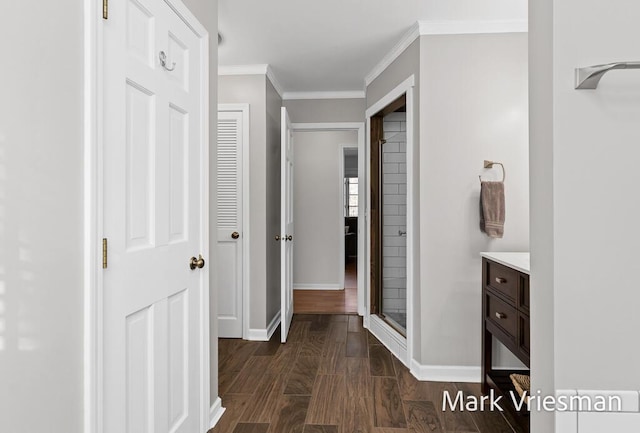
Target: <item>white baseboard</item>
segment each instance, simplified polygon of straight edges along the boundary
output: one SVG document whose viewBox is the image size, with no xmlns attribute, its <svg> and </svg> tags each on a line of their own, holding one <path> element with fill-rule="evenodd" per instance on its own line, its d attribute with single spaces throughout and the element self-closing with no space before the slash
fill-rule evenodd
<svg viewBox="0 0 640 433">
<path fill-rule="evenodd" d="M 213 429 L 222 416 L 226 409 L 222 405 L 222 401 L 220 397 L 218 397 L 213 404 L 210 409 L 210 422 L 209 429 Z"/>
<path fill-rule="evenodd" d="M 345 290 L 340 284 L 304 284 L 294 283 L 294 290 Z"/>
<path fill-rule="evenodd" d="M 405 365 L 408 366 L 407 343 L 406 338 L 401 335 L 383 320 L 377 316 L 371 315 L 367 324 L 367 327 L 372 334 L 397 358 Z"/>
<path fill-rule="evenodd" d="M 452 382 L 475 383 L 481 383 L 481 367 L 467 366 L 445 366 L 423 365 L 412 359 L 410 369 L 412 373 L 418 380 L 425 381 Z"/>
<path fill-rule="evenodd" d="M 281 311 L 277 311 L 279 312 L 274 316 L 269 324 L 266 329 L 249 329 L 247 340 L 254 341 L 269 341 L 277 328 L 281 321 Z"/>
</svg>

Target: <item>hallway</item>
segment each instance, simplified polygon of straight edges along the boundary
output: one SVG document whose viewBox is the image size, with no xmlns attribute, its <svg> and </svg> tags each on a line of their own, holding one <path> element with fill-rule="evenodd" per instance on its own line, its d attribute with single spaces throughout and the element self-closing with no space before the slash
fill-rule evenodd
<svg viewBox="0 0 640 433">
<path fill-rule="evenodd" d="M 335 315 L 295 315 L 289 336 L 289 342 L 283 345 L 279 343 L 279 330 L 269 342 L 221 339 L 219 343 L 219 393 L 226 411 L 218 424 L 210 433 L 399 433 L 421 432 L 442 433 L 448 432 L 511 433 L 515 431 L 500 413 L 494 412 L 475 413 L 441 412 L 442 394 L 446 389 L 453 397 L 459 389 L 467 395 L 479 395 L 479 385 L 429 382 L 419 382 L 362 325 L 359 316 Z"/>
<path fill-rule="evenodd" d="M 297 314 L 309 313 L 340 314 L 357 314 L 357 264 L 355 259 L 350 259 L 345 266 L 345 286 L 344 290 L 294 290 L 294 312 Z"/>
</svg>

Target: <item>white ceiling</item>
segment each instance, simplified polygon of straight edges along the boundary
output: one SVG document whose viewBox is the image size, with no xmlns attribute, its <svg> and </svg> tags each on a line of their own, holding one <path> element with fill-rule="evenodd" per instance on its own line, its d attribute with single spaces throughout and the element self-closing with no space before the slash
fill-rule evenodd
<svg viewBox="0 0 640 433">
<path fill-rule="evenodd" d="M 527 20 L 527 0 L 219 0 L 219 29 L 224 39 L 219 48 L 219 65 L 224 66 L 269 64 L 285 92 L 342 91 L 360 91 L 364 89 L 364 78 L 373 68 L 394 46 L 416 21 Z"/>
</svg>

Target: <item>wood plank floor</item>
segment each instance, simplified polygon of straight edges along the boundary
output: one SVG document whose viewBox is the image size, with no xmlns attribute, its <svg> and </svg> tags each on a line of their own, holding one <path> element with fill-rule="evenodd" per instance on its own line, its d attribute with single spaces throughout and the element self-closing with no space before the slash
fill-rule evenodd
<svg viewBox="0 0 640 433">
<path fill-rule="evenodd" d="M 344 290 L 294 290 L 294 313 L 317 313 L 340 314 L 357 314 L 357 263 L 351 258 L 345 267 L 345 286 Z"/>
<path fill-rule="evenodd" d="M 479 385 L 417 381 L 403 365 L 362 326 L 361 317 L 345 315 L 308 315 L 294 315 L 289 343 L 279 344 L 279 330 L 270 342 L 254 342 L 226 339 L 219 340 L 220 392 L 226 412 L 211 433 L 445 433 L 459 432 L 480 433 L 521 433 L 499 412 L 442 412 L 442 396 L 445 389 L 454 395 L 459 389 L 467 395 L 479 395 Z"/>
</svg>

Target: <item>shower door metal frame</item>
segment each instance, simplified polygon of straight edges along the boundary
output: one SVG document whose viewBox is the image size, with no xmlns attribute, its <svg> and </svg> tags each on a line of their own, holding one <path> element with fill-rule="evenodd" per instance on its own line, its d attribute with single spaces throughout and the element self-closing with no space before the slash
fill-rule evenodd
<svg viewBox="0 0 640 433">
<path fill-rule="evenodd" d="M 372 268 L 371 277 L 371 313 L 376 314 L 382 318 L 399 333 L 406 337 L 406 323 L 404 329 L 394 320 L 390 320 L 384 312 L 384 220 L 384 169 L 384 145 L 387 141 L 384 137 L 384 118 L 388 115 L 395 112 L 399 109 L 407 106 L 407 97 L 406 92 L 370 118 L 370 145 L 371 153 L 370 157 L 371 171 L 371 222 L 372 226 L 371 231 L 371 264 Z M 407 300 L 405 296 L 405 307 L 408 311 Z"/>
</svg>

